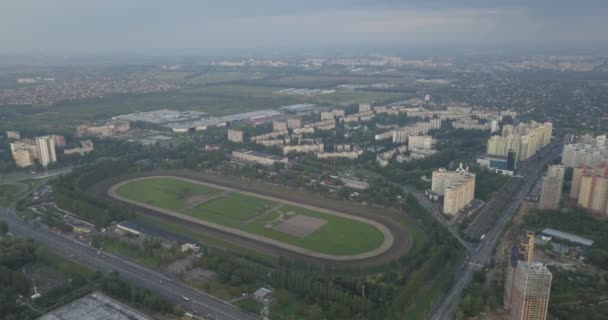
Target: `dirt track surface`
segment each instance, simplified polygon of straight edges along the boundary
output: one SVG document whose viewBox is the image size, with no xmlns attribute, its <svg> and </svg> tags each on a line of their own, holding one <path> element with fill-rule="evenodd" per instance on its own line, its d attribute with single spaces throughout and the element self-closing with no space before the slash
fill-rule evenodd
<svg viewBox="0 0 608 320">
<path fill-rule="evenodd" d="M 128 205 L 134 208 L 141 214 L 149 215 L 176 223 L 186 228 L 266 254 L 310 261 L 340 266 L 367 266 L 387 263 L 407 253 L 412 245 L 412 238 L 408 231 L 400 224 L 377 213 L 391 211 L 392 210 L 365 206 L 345 201 L 337 201 L 304 191 L 289 189 L 257 181 L 249 181 L 230 177 L 226 177 L 203 173 L 180 170 L 169 170 L 167 171 L 154 171 L 122 176 L 106 180 L 93 187 L 93 191 L 99 196 Z M 349 259 L 333 259 L 329 257 L 311 255 L 289 249 L 275 244 L 245 236 L 231 231 L 200 224 L 195 224 L 180 217 L 168 215 L 155 208 L 149 208 L 120 199 L 113 199 L 108 193 L 112 186 L 128 180 L 153 176 L 174 176 L 212 184 L 242 192 L 253 193 L 259 196 L 270 197 L 277 201 L 287 201 L 303 205 L 311 206 L 346 215 L 350 218 L 359 218 L 372 221 L 376 224 L 382 225 L 392 236 L 392 242 L 373 255 L 353 256 Z"/>
</svg>

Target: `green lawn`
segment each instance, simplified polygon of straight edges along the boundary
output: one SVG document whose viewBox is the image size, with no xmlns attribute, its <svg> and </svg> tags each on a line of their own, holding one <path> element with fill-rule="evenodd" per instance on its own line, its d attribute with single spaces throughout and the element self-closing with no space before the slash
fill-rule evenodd
<svg viewBox="0 0 608 320">
<path fill-rule="evenodd" d="M 354 255 L 370 251 L 381 245 L 384 240 L 382 232 L 373 226 L 363 222 L 311 210 L 297 206 L 285 205 L 258 197 L 243 194 L 236 192 L 221 195 L 197 206 L 189 209 L 183 197 L 193 197 L 197 194 L 206 195 L 219 194 L 220 190 L 173 178 L 151 178 L 131 182 L 123 185 L 118 190 L 118 194 L 129 199 L 166 209 L 178 211 L 206 221 L 241 230 L 321 253 L 337 255 Z M 280 216 L 287 217 L 287 212 L 294 212 L 299 215 L 304 215 L 328 221 L 325 225 L 306 236 L 300 237 L 280 231 L 269 226 L 277 226 Z"/>
<path fill-rule="evenodd" d="M 6 205 L 13 201 L 15 199 L 11 198 L 18 193 L 22 191 L 22 186 L 18 184 L 1 184 L 0 187 L 0 204 L 2 205 Z"/>
<path fill-rule="evenodd" d="M 121 196 L 137 201 L 169 210 L 179 210 L 187 206 L 186 198 L 193 195 L 205 195 L 209 196 L 217 194 L 221 192 L 221 190 L 190 182 L 178 179 L 170 178 L 148 178 L 127 183 L 118 188 L 117 193 Z"/>
<path fill-rule="evenodd" d="M 238 228 L 243 221 L 254 218 L 256 214 L 262 212 L 267 209 L 272 207 L 274 203 L 263 199 L 236 193 L 216 198 L 202 204 L 194 208 L 186 210 L 184 212 L 195 217 L 219 224 Z"/>
</svg>

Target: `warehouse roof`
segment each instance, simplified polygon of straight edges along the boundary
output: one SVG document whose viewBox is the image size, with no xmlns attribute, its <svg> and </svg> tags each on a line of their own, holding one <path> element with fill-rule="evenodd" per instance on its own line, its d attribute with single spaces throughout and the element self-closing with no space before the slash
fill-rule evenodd
<svg viewBox="0 0 608 320">
<path fill-rule="evenodd" d="M 137 311 L 129 307 L 98 292 L 88 295 L 38 318 L 38 320 L 152 320 L 152 318 L 148 317 Z"/>
<path fill-rule="evenodd" d="M 573 243 L 579 244 L 587 247 L 591 246 L 594 242 L 593 240 L 588 239 L 572 234 L 549 228 L 547 228 L 542 231 L 543 234 L 567 240 Z"/>
</svg>

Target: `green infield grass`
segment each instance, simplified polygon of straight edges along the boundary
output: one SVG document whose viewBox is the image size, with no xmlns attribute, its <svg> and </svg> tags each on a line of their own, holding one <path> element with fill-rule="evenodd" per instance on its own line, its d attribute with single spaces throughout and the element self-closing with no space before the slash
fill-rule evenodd
<svg viewBox="0 0 608 320">
<path fill-rule="evenodd" d="M 354 255 L 363 253 L 376 249 L 384 242 L 384 234 L 374 226 L 364 222 L 307 208 L 233 191 L 225 191 L 176 178 L 164 177 L 156 177 L 131 181 L 119 187 L 116 193 L 131 200 L 182 213 L 203 220 L 300 247 L 321 253 L 335 255 Z M 285 224 L 291 220 L 293 224 L 285 229 Z"/>
</svg>

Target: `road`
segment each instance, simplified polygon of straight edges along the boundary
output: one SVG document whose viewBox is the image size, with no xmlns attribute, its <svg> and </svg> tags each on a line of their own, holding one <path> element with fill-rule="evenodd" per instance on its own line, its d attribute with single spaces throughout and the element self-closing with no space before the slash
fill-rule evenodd
<svg viewBox="0 0 608 320">
<path fill-rule="evenodd" d="M 473 249 L 470 243 L 463 239 L 460 235 L 450 224 L 442 215 L 439 208 L 433 203 L 428 200 L 422 193 L 418 192 L 412 193 L 422 207 L 433 215 L 433 217 L 451 233 L 467 250 L 467 251 L 472 253 Z"/>
<path fill-rule="evenodd" d="M 224 320 L 252 320 L 260 318 L 242 312 L 235 307 L 224 301 L 187 286 L 179 281 L 169 278 L 156 271 L 105 252 L 100 254 L 93 248 L 76 240 L 30 224 L 15 215 L 13 209 L 0 208 L 0 219 L 5 219 L 9 224 L 10 232 L 17 236 L 32 238 L 38 243 L 45 246 L 54 252 L 66 258 L 95 270 L 106 272 L 117 270 L 120 274 L 121 278 L 137 286 L 149 289 L 168 300 L 181 305 L 188 311 L 205 316 L 209 319 Z"/>
<path fill-rule="evenodd" d="M 15 172 L 6 174 L 0 176 L 0 183 L 7 183 L 20 181 L 28 179 L 40 179 L 54 176 L 71 172 L 73 167 L 71 165 L 66 167 L 60 168 L 32 174 L 27 172 Z"/>
<path fill-rule="evenodd" d="M 428 319 L 441 320 L 450 319 L 460 300 L 463 290 L 469 286 L 474 272 L 481 265 L 485 265 L 493 254 L 494 249 L 505 227 L 514 215 L 538 178 L 542 175 L 545 164 L 555 159 L 561 155 L 561 144 L 555 143 L 548 146 L 540 152 L 538 157 L 520 165 L 519 174 L 525 177 L 520 185 L 512 190 L 502 190 L 493 197 L 504 198 L 495 201 L 506 204 L 497 213 L 488 211 L 484 214 L 490 215 L 490 218 L 481 218 L 488 220 L 478 225 L 486 225 L 488 230 L 483 239 L 475 251 L 461 267 L 456 274 L 454 284 L 434 308 Z"/>
</svg>

